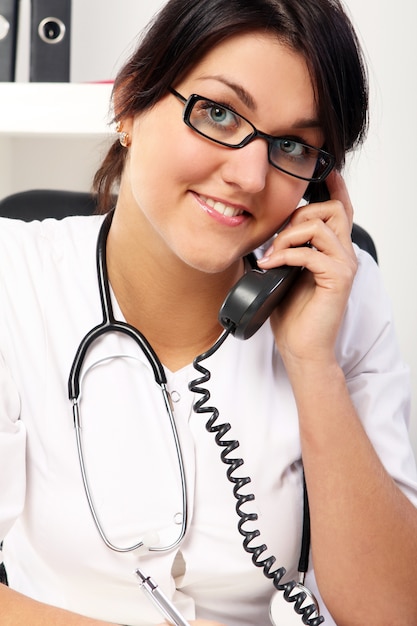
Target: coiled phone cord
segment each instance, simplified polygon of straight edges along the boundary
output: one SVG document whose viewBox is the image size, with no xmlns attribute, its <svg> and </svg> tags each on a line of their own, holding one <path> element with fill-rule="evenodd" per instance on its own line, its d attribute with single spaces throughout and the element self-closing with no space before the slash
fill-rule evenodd
<svg viewBox="0 0 417 626">
<path fill-rule="evenodd" d="M 201 396 L 194 404 L 194 411 L 198 414 L 211 414 L 205 426 L 208 431 L 215 435 L 216 444 L 222 449 L 220 456 L 223 463 L 228 466 L 226 474 L 229 481 L 234 485 L 233 493 L 237 501 L 236 506 L 236 511 L 239 517 L 238 528 L 240 534 L 244 537 L 243 544 L 245 551 L 252 555 L 252 562 L 258 567 L 262 567 L 264 575 L 273 582 L 276 589 L 283 592 L 284 599 L 288 602 L 294 603 L 294 611 L 302 617 L 302 622 L 308 626 L 318 626 L 324 622 L 324 616 L 311 617 L 315 612 L 317 615 L 317 607 L 313 604 L 302 607 L 308 596 L 304 591 L 292 593 L 299 584 L 295 581 L 281 582 L 287 570 L 283 567 L 271 571 L 276 560 L 274 556 L 262 559 L 262 554 L 268 549 L 265 543 L 254 547 L 250 545 L 254 539 L 260 536 L 260 530 L 248 531 L 244 529 L 245 523 L 256 521 L 259 516 L 255 513 L 245 513 L 242 509 L 244 504 L 256 498 L 252 493 L 244 494 L 240 491 L 251 482 L 250 477 L 237 478 L 233 473 L 240 467 L 244 465 L 244 460 L 240 458 L 229 458 L 230 454 L 239 447 L 239 442 L 235 440 L 226 440 L 225 436 L 231 428 L 230 423 L 216 424 L 220 413 L 216 407 L 206 406 L 210 398 L 210 392 L 202 386 L 210 380 L 212 373 L 200 363 L 212 355 L 220 348 L 231 331 L 227 328 L 209 350 L 194 359 L 193 366 L 202 376 L 190 382 L 189 387 L 190 391 Z M 310 537 L 309 518 L 307 513 L 305 528 L 303 530 L 302 547 L 299 568 L 300 572 L 307 572 L 308 556 L 308 549 Z M 308 505 L 307 492 L 304 484 L 304 509 L 308 514 Z"/>
</svg>

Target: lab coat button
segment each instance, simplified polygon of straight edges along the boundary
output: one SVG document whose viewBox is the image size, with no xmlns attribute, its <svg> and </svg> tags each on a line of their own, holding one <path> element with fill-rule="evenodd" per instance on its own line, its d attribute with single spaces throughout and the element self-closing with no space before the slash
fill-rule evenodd
<svg viewBox="0 0 417 626">
<path fill-rule="evenodd" d="M 174 403 L 178 403 L 181 399 L 181 396 L 178 391 L 175 390 L 171 392 L 171 398 Z"/>
<path fill-rule="evenodd" d="M 183 518 L 183 514 L 180 512 L 179 512 L 174 515 L 174 523 L 178 525 L 182 524 Z"/>
</svg>

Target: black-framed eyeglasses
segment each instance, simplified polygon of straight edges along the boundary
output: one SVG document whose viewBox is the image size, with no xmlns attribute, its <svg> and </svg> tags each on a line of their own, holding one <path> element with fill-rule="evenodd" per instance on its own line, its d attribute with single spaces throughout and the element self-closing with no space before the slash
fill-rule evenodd
<svg viewBox="0 0 417 626">
<path fill-rule="evenodd" d="M 206 98 L 197 94 L 193 94 L 187 99 L 171 87 L 170 92 L 184 104 L 183 121 L 190 128 L 202 136 L 218 144 L 235 149 L 242 148 L 257 138 L 261 138 L 267 141 L 268 147 L 268 159 L 270 164 L 277 169 L 297 178 L 312 182 L 319 182 L 324 180 L 334 167 L 335 161 L 334 157 L 326 151 L 301 142 L 294 138 L 285 136 L 277 137 L 261 132 L 248 120 L 229 107 Z"/>
</svg>

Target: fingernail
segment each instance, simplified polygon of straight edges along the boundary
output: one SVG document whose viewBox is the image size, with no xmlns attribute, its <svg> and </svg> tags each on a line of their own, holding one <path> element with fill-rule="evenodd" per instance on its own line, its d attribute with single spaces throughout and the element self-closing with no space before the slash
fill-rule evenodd
<svg viewBox="0 0 417 626">
<path fill-rule="evenodd" d="M 270 256 L 267 254 L 265 254 L 265 255 L 257 260 L 258 264 L 262 264 L 268 262 L 270 260 Z"/>
</svg>

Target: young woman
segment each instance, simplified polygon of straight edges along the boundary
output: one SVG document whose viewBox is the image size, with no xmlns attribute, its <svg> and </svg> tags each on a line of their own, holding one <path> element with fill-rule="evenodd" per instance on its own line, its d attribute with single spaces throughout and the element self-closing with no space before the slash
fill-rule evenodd
<svg viewBox="0 0 417 626">
<path fill-rule="evenodd" d="M 161 624 L 165 617 L 142 589 L 142 576 L 150 576 L 187 621 L 195 625 L 262 626 L 275 622 L 289 625 L 286 606 L 297 623 L 351 626 L 410 626 L 417 623 L 417 476 L 407 432 L 409 394 L 407 369 L 402 363 L 378 269 L 369 255 L 351 244 L 353 210 L 341 173 L 345 154 L 363 139 L 367 120 L 367 88 L 363 63 L 352 27 L 338 0 L 171 0 L 156 18 L 137 50 L 114 82 L 114 110 L 119 136 L 95 179 L 101 215 L 27 224 L 1 219 L 0 396 L 0 535 L 9 584 L 0 588 L 1 624 L 17 626 L 120 624 L 138 626 Z M 223 333 L 217 314 L 232 285 L 250 271 L 254 250 L 261 270 L 284 266 L 305 268 L 267 321 L 246 341 L 234 336 L 235 326 Z M 305 585 L 315 593 L 320 609 L 290 581 L 296 579 L 303 525 L 303 475 L 308 496 L 311 527 L 311 552 Z"/>
</svg>

